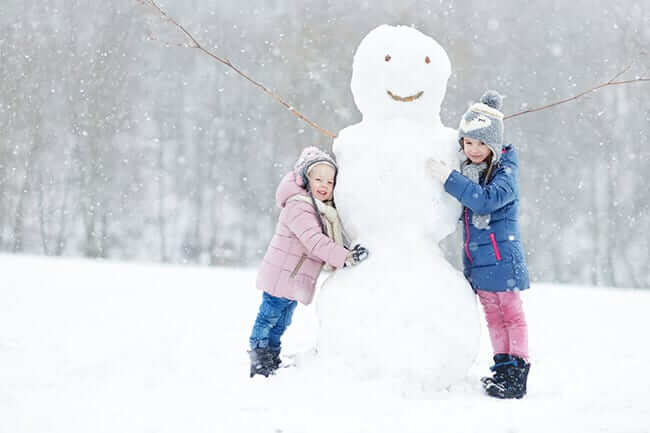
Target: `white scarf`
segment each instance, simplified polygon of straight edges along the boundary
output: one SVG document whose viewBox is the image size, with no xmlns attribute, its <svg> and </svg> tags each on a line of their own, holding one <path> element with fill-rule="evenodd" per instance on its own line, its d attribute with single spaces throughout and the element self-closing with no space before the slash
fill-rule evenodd
<svg viewBox="0 0 650 433">
<path fill-rule="evenodd" d="M 316 199 L 312 202 L 311 198 L 303 195 L 298 194 L 291 197 L 286 201 L 303 201 L 312 205 L 314 201 L 318 209 L 317 210 L 323 222 L 326 232 L 325 234 L 337 244 L 344 247 L 345 245 L 342 225 L 337 212 L 336 208 L 326 203 Z"/>
</svg>

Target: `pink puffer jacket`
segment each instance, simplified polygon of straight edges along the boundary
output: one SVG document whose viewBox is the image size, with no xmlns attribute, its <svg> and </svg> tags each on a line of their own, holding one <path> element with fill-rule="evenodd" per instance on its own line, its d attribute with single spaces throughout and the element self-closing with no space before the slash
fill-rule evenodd
<svg viewBox="0 0 650 433">
<path fill-rule="evenodd" d="M 307 195 L 306 191 L 298 182 L 295 175 L 292 171 L 282 179 L 276 192 L 276 204 L 282 208 L 276 230 L 265 255 L 257 277 L 257 288 L 265 291 L 271 295 L 299 301 L 304 304 L 310 304 L 314 296 L 316 282 L 324 262 L 336 268 L 342 268 L 348 251 L 323 234 L 315 209 L 310 203 L 299 200 L 286 201 L 296 194 Z"/>
</svg>

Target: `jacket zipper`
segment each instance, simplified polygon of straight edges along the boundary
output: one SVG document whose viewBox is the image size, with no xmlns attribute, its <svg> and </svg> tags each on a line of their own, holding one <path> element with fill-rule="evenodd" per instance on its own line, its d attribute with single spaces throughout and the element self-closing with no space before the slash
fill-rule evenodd
<svg viewBox="0 0 650 433">
<path fill-rule="evenodd" d="M 498 261 L 502 260 L 501 259 L 500 251 L 499 251 L 497 243 L 495 238 L 495 234 L 494 233 L 490 233 L 490 237 L 493 249 L 495 253 L 496 259 Z"/>
<path fill-rule="evenodd" d="M 302 255 L 299 261 L 295 267 L 290 275 L 290 278 L 294 278 L 300 268 L 306 259 L 306 254 L 302 254 Z"/>
<path fill-rule="evenodd" d="M 468 210 L 466 207 L 464 212 L 465 226 L 466 232 L 465 247 L 465 251 L 466 255 L 470 262 L 471 263 L 473 263 L 473 261 L 469 251 L 469 246 L 470 232 L 469 227 Z"/>
</svg>

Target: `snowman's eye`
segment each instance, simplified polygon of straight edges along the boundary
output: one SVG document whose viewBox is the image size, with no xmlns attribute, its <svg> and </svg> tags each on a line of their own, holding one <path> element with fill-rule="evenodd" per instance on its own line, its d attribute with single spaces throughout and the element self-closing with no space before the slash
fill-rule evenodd
<svg viewBox="0 0 650 433">
<path fill-rule="evenodd" d="M 385 61 L 388 62 L 391 60 L 391 56 L 390 55 L 386 55 L 385 57 Z"/>
<path fill-rule="evenodd" d="M 425 59 L 425 63 L 428 64 L 432 61 L 430 59 L 429 56 L 426 56 Z"/>
</svg>

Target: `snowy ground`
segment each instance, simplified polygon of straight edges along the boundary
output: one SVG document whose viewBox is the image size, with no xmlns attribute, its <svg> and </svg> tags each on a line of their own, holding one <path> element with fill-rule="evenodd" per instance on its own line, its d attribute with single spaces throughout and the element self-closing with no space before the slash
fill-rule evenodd
<svg viewBox="0 0 650 433">
<path fill-rule="evenodd" d="M 523 296 L 530 326 L 532 365 L 528 397 L 519 401 L 497 401 L 484 396 L 477 384 L 479 376 L 486 373 L 490 355 L 485 334 L 479 359 L 466 382 L 422 400 L 409 400 L 393 394 L 386 384 L 349 377 L 332 379 L 321 359 L 305 360 L 302 367 L 284 369 L 271 379 L 248 378 L 247 339 L 261 296 L 254 288 L 255 271 L 107 263 L 0 255 L 0 433 L 259 432 L 280 433 L 343 432 L 526 432 L 605 432 L 628 433 L 650 431 L 650 351 L 647 334 L 650 324 L 650 291 L 610 290 L 538 284 Z M 284 344 L 287 352 L 301 352 L 315 345 L 317 325 L 313 307 L 299 307 Z M 399 353 L 385 352 L 399 362 Z"/>
</svg>

